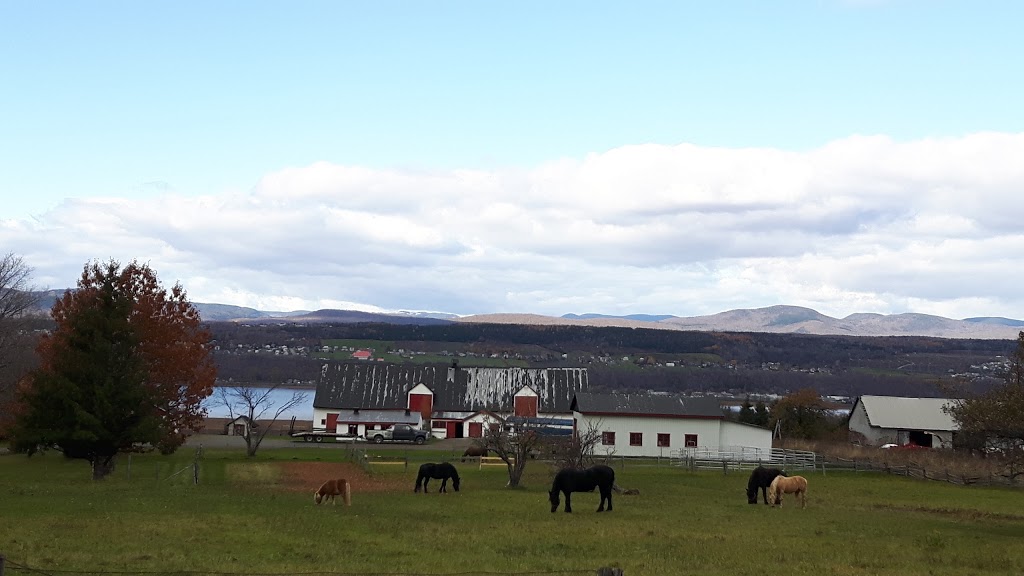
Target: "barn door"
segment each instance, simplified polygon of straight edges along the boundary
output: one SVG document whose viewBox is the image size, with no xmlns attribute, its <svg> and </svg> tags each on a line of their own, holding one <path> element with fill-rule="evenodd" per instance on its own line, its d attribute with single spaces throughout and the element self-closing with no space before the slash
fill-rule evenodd
<svg viewBox="0 0 1024 576">
<path fill-rule="evenodd" d="M 337 432 L 337 421 L 340 414 L 332 413 L 328 413 L 326 421 L 326 430 L 329 432 Z"/>
<path fill-rule="evenodd" d="M 475 438 L 479 438 L 483 436 L 482 431 L 483 430 L 481 422 L 469 422 L 469 437 Z"/>
</svg>

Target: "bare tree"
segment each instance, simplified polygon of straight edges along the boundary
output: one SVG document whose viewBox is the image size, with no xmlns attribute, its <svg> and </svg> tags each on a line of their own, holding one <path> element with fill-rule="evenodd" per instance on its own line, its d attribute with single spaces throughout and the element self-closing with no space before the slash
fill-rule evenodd
<svg viewBox="0 0 1024 576">
<path fill-rule="evenodd" d="M 248 419 L 247 425 L 242 428 L 242 435 L 246 443 L 247 456 L 251 457 L 255 455 L 261 443 L 278 417 L 290 409 L 304 402 L 308 396 L 305 392 L 294 391 L 290 398 L 275 407 L 274 392 L 280 388 L 280 383 L 269 387 L 259 387 L 242 385 L 218 387 L 216 404 L 226 407 L 232 420 L 241 416 Z"/>
<path fill-rule="evenodd" d="M 32 270 L 21 257 L 12 253 L 8 253 L 0 259 L 0 438 L 5 436 L 13 411 L 9 405 L 14 401 L 14 392 L 17 382 L 32 369 L 36 360 L 33 350 L 36 339 L 26 331 L 26 322 L 39 300 L 38 294 L 30 284 Z"/>
<path fill-rule="evenodd" d="M 509 481 L 506 487 L 514 488 L 519 486 L 528 460 L 543 444 L 544 438 L 535 427 L 524 422 L 511 427 L 501 426 L 493 426 L 486 429 L 481 444 L 494 453 L 505 462 L 508 471 Z"/>
<path fill-rule="evenodd" d="M 30 311 L 37 305 L 39 298 L 30 283 L 31 276 L 33 271 L 20 256 L 8 252 L 0 261 L 0 369 L 8 367 L 13 360 L 8 352 L 14 342 L 19 336 Z"/>
<path fill-rule="evenodd" d="M 553 460 L 559 468 L 585 469 L 599 462 L 606 462 L 614 453 L 614 449 L 607 450 L 602 454 L 597 454 L 597 447 L 601 445 L 603 424 L 601 421 L 589 421 L 585 429 L 576 431 L 571 437 L 551 444 Z"/>
</svg>

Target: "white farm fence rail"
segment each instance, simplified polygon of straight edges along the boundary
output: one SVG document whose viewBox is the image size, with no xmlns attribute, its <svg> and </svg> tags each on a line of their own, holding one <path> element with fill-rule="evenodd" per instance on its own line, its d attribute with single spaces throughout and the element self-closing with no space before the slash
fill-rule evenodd
<svg viewBox="0 0 1024 576">
<path fill-rule="evenodd" d="M 702 446 L 684 448 L 672 451 L 671 458 L 673 465 L 684 467 L 692 470 L 701 469 L 720 469 L 727 473 L 731 470 L 749 470 L 761 465 L 782 468 L 789 470 L 815 470 L 821 461 L 815 452 L 775 448 L 768 450 L 756 447 L 740 446 L 731 446 L 722 448 Z"/>
</svg>

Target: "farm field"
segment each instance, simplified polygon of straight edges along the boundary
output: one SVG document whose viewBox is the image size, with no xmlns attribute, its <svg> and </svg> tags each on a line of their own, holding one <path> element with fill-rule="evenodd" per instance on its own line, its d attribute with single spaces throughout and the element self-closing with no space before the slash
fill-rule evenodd
<svg viewBox="0 0 1024 576">
<path fill-rule="evenodd" d="M 54 453 L 28 458 L 17 455 L 0 456 L 0 554 L 7 556 L 7 576 L 29 574 L 22 565 L 48 573 L 148 573 L 519 574 L 526 573 L 593 574 L 600 566 L 620 566 L 627 576 L 660 574 L 743 575 L 784 574 L 977 575 L 1024 573 L 1024 491 L 1001 488 L 964 487 L 875 474 L 809 472 L 808 508 L 802 509 L 789 497 L 780 510 L 745 503 L 746 474 L 689 471 L 667 466 L 616 464 L 617 484 L 641 491 L 637 496 L 615 495 L 614 512 L 597 514 L 598 493 L 573 494 L 573 514 L 550 513 L 547 494 L 552 472 L 546 463 L 530 461 L 522 489 L 505 490 L 505 469 L 454 461 L 462 476 L 462 492 L 438 494 L 439 481 L 431 481 L 428 495 L 412 493 L 419 462 L 450 457 L 451 452 L 416 451 L 410 465 L 374 465 L 372 475 L 342 457 L 346 451 L 297 447 L 263 451 L 250 461 L 239 450 L 207 449 L 202 457 L 198 486 L 192 479 L 193 450 L 183 449 L 173 456 L 134 455 L 129 469 L 124 457 L 112 478 L 94 483 L 84 462 L 68 460 Z M 312 493 L 322 481 L 340 475 L 353 483 L 352 507 L 313 504 Z"/>
</svg>

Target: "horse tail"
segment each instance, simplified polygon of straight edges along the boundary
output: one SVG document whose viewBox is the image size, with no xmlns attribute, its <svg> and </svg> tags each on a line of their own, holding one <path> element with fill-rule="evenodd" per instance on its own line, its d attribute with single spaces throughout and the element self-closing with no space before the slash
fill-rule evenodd
<svg viewBox="0 0 1024 576">
<path fill-rule="evenodd" d="M 343 479 L 339 481 L 343 486 L 342 494 L 343 498 L 343 501 L 346 506 L 351 506 L 351 487 L 350 483 L 346 480 Z"/>
</svg>

